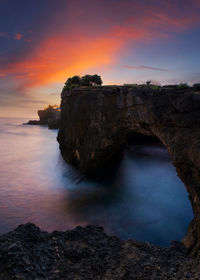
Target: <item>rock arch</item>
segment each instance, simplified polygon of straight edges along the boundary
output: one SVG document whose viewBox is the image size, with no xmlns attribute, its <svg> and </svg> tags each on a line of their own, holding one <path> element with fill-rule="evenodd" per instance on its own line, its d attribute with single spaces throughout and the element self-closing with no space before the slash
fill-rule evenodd
<svg viewBox="0 0 200 280">
<path fill-rule="evenodd" d="M 114 87 L 82 88 L 78 88 L 65 91 L 62 93 L 61 112 L 61 126 L 58 136 L 61 152 L 65 160 L 78 168 L 81 172 L 89 174 L 94 174 L 114 155 L 123 148 L 127 140 L 129 133 L 135 132 L 143 135 L 156 136 L 167 148 L 172 157 L 174 165 L 179 176 L 186 186 L 193 209 L 194 214 L 194 218 L 189 227 L 188 232 L 183 239 L 184 244 L 194 256 L 199 251 L 200 245 L 200 96 L 190 90 L 178 90 L 171 88 L 152 89 L 147 87 L 136 88 L 138 87 L 112 86 Z"/>
</svg>

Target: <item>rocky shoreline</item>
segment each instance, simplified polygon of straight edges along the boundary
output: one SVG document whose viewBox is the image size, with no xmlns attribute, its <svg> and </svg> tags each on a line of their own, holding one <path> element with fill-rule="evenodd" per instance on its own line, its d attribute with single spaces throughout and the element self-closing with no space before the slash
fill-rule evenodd
<svg viewBox="0 0 200 280">
<path fill-rule="evenodd" d="M 104 231 L 102 227 L 91 225 L 84 227 L 78 227 L 73 230 L 62 232 L 55 231 L 51 233 L 44 232 L 33 224 L 28 223 L 23 225 L 18 226 L 15 230 L 0 236 L 0 279 L 3 280 L 36 280 L 40 280 L 44 279 L 49 280 L 92 280 L 96 279 L 113 280 L 125 280 L 129 279 L 146 280 L 152 279 L 163 280 L 178 279 L 182 280 L 187 279 L 200 279 L 200 258 L 191 258 L 188 254 L 183 244 L 175 241 L 167 248 L 162 248 L 148 243 L 130 240 L 123 241 L 114 236 L 108 236 Z"/>
</svg>

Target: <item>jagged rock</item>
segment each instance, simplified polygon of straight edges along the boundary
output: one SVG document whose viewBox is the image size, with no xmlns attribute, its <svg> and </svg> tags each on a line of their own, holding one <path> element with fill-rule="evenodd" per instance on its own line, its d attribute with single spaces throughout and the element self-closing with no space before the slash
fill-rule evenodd
<svg viewBox="0 0 200 280">
<path fill-rule="evenodd" d="M 39 125 L 40 123 L 40 121 L 38 120 L 30 120 L 25 124 L 30 125 Z"/>
<path fill-rule="evenodd" d="M 40 110 L 38 112 L 39 120 L 31 120 L 26 123 L 28 125 L 48 125 L 48 128 L 51 129 L 59 129 L 60 125 L 60 111 L 57 107 L 56 109 L 52 108 L 46 108 L 48 109 Z"/>
<path fill-rule="evenodd" d="M 54 122 L 57 123 L 60 119 L 60 111 L 56 109 L 43 109 L 45 110 L 40 110 L 38 111 L 38 115 L 40 120 L 40 124 L 48 125 Z"/>
<path fill-rule="evenodd" d="M 200 279 L 200 258 L 193 259 L 187 255 L 186 250 L 182 244 L 178 242 L 173 242 L 169 248 L 163 248 L 146 243 L 131 240 L 123 241 L 114 236 L 109 236 L 105 234 L 102 227 L 90 225 L 84 227 L 78 227 L 71 231 L 47 233 L 41 230 L 33 224 L 30 223 L 18 226 L 18 228 L 0 237 L 0 280 L 14 280 L 18 279 L 25 280 L 31 280 L 35 279 L 42 280 L 69 280 L 73 279 L 80 280 L 92 279 L 113 280 L 138 279 L 142 280 L 157 279 L 163 280 L 180 279 Z"/>
<path fill-rule="evenodd" d="M 138 87 L 114 86 L 112 87 L 86 88 L 79 88 L 66 90 L 62 93 L 61 112 L 61 125 L 58 136 L 61 152 L 65 160 L 78 168 L 81 172 L 93 175 L 99 171 L 106 163 L 110 158 L 124 148 L 128 138 L 135 133 L 150 136 L 156 136 L 167 148 L 171 155 L 178 174 L 184 183 L 188 191 L 194 214 L 194 220 L 186 238 L 184 238 L 185 244 L 192 254 L 196 255 L 200 248 L 200 95 L 194 92 L 190 88 L 179 90 L 173 87 L 166 87 L 155 89 L 144 87 Z"/>
</svg>

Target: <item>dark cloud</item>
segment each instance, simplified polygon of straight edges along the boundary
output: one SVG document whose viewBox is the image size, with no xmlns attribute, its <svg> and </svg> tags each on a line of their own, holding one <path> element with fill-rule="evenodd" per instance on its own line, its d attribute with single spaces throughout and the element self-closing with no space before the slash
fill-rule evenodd
<svg viewBox="0 0 200 280">
<path fill-rule="evenodd" d="M 127 65 L 123 66 L 127 69 L 134 70 L 149 70 L 158 71 L 165 72 L 169 72 L 170 70 L 165 69 L 157 67 L 147 66 L 143 65 L 137 66 L 132 66 Z"/>
</svg>

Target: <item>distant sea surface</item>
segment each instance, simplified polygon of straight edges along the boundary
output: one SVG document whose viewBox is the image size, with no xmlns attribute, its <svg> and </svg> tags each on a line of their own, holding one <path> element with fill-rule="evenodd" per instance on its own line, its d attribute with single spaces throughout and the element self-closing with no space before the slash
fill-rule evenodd
<svg viewBox="0 0 200 280">
<path fill-rule="evenodd" d="M 56 140 L 57 130 L 50 130 L 46 127 L 22 125 L 25 119 L 0 119 L 0 234 L 13 230 L 17 225 L 31 221 L 46 231 L 71 229 L 79 225 L 98 224 L 104 227 L 106 232 L 124 239 L 130 238 L 142 241 L 146 241 L 167 247 L 171 240 L 180 240 L 184 235 L 193 216 L 191 207 L 185 187 L 178 177 L 167 150 L 160 144 L 143 144 L 129 147 L 124 152 L 122 160 L 110 166 L 106 173 L 100 175 L 98 179 L 92 181 L 84 177 L 63 161 L 59 151 L 59 147 Z"/>
</svg>

